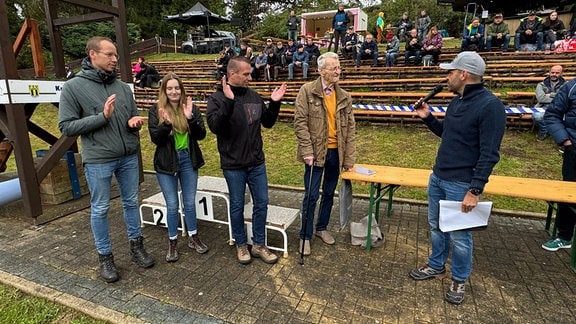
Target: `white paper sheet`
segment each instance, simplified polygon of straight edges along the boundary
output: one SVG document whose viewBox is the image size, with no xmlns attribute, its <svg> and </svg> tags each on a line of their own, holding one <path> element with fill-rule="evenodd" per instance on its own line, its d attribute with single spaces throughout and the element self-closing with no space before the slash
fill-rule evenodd
<svg viewBox="0 0 576 324">
<path fill-rule="evenodd" d="M 462 213 L 461 208 L 462 202 L 458 201 L 454 201 L 440 200 L 439 223 L 440 230 L 443 232 L 447 232 L 484 226 L 487 226 L 492 207 L 492 201 L 485 201 L 479 202 L 477 206 L 467 213 Z"/>
</svg>

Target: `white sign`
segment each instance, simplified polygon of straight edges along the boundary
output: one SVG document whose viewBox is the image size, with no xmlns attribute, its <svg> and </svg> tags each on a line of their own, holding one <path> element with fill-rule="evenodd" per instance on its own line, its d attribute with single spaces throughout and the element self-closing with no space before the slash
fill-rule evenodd
<svg viewBox="0 0 576 324">
<path fill-rule="evenodd" d="M 31 80 L 0 80 L 0 104 L 8 104 L 45 103 L 58 103 L 60 100 L 60 95 L 66 81 L 53 81 Z M 134 93 L 134 84 L 128 84 Z"/>
</svg>

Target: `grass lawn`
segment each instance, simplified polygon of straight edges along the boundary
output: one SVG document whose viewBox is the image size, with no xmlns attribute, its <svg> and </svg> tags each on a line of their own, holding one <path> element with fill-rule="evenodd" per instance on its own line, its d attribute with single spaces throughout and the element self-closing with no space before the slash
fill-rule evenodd
<svg viewBox="0 0 576 324">
<path fill-rule="evenodd" d="M 44 299 L 26 295 L 14 288 L 0 285 L 0 323 L 63 323 L 86 324 L 106 323 L 107 322 L 95 320 L 81 313 Z"/>
<path fill-rule="evenodd" d="M 420 124 L 404 126 L 396 125 L 384 125 L 359 122 L 357 126 L 357 162 L 362 163 L 428 169 L 433 166 L 436 153 L 440 140 Z M 555 144 L 550 140 L 538 143 L 535 139 L 535 134 L 527 130 L 507 130 L 501 148 L 501 160 L 495 167 L 494 174 L 511 176 L 553 179 L 561 179 L 561 169 L 562 159 Z M 272 129 L 264 129 L 263 134 L 269 180 L 271 184 L 303 187 L 303 166 L 296 161 L 296 140 L 291 120 L 286 120 L 277 123 Z M 494 208 L 544 213 L 547 207 L 545 202 L 499 196 L 486 196 L 482 199 L 494 201 Z M 205 166 L 200 171 L 200 175 L 222 176 L 215 137 L 209 130 L 206 139 L 200 142 L 206 162 Z M 57 108 L 51 105 L 40 105 L 32 117 L 33 121 L 57 136 L 60 134 L 57 128 Z M 144 170 L 153 170 L 153 157 L 154 147 L 149 138 L 146 125 L 141 132 Z M 426 200 L 425 189 L 402 187 L 396 192 L 396 197 Z M 46 149 L 48 145 L 31 135 L 33 153 L 39 149 Z M 368 194 L 368 186 L 355 184 L 354 193 Z M 8 162 L 8 170 L 16 170 L 13 156 Z"/>
</svg>

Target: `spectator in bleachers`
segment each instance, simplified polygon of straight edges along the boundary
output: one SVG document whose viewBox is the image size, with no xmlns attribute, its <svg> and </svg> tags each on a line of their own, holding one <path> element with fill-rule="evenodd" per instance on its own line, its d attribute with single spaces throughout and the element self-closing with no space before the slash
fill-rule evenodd
<svg viewBox="0 0 576 324">
<path fill-rule="evenodd" d="M 571 38 L 576 38 L 576 7 L 574 7 L 573 14 L 569 26 L 568 36 Z"/>
<path fill-rule="evenodd" d="M 141 88 L 145 88 L 146 89 L 150 88 L 161 79 L 161 77 L 158 72 L 153 65 L 142 62 L 140 65 L 141 69 L 138 73 L 134 78 L 134 84 Z"/>
<path fill-rule="evenodd" d="M 503 52 L 507 52 L 509 47 L 510 37 L 510 33 L 509 29 L 508 24 L 504 22 L 502 13 L 498 13 L 494 16 L 494 20 L 492 24 L 488 25 L 486 35 L 486 49 L 489 53 L 491 51 L 493 46 L 501 46 Z"/>
<path fill-rule="evenodd" d="M 75 73 L 74 72 L 70 67 L 69 65 L 65 65 L 65 76 L 67 80 L 72 78 L 75 77 Z"/>
<path fill-rule="evenodd" d="M 268 38 L 266 41 L 266 44 L 263 50 L 265 52 L 263 53 L 268 53 L 269 51 L 274 49 L 274 45 L 272 39 Z"/>
<path fill-rule="evenodd" d="M 355 61 L 357 56 L 357 52 L 358 46 L 357 48 L 358 40 L 358 34 L 354 31 L 354 27 L 350 26 L 347 31 L 347 33 L 345 39 L 345 46 L 341 49 L 342 55 L 344 59 L 351 59 Z"/>
<path fill-rule="evenodd" d="M 419 39 L 423 40 L 428 34 L 429 28 L 431 25 L 431 19 L 427 13 L 426 10 L 422 10 L 420 16 L 417 20 L 416 22 L 418 34 Z"/>
<path fill-rule="evenodd" d="M 236 56 L 236 54 L 237 54 L 233 48 L 232 49 L 229 43 L 225 43 L 224 46 L 224 51 L 226 55 L 230 58 L 231 57 Z"/>
<path fill-rule="evenodd" d="M 179 197 L 181 197 L 185 220 L 185 224 L 188 234 L 188 246 L 192 249 L 201 254 L 208 252 L 209 248 L 199 237 L 197 228 L 196 209 L 196 196 L 198 176 L 198 169 L 204 165 L 204 159 L 198 141 L 205 139 L 206 131 L 202 115 L 198 107 L 192 103 L 191 97 L 187 97 L 183 83 L 177 75 L 170 73 L 164 77 L 159 91 L 158 102 L 150 108 L 148 116 L 148 127 L 151 140 L 156 146 L 154 156 L 154 168 L 156 172 L 156 176 L 165 200 L 167 209 L 166 222 L 168 227 L 169 247 L 166 257 L 166 262 L 176 262 L 179 258 L 177 247 L 178 240 L 179 208 Z M 179 183 L 182 190 L 180 195 L 178 189 Z M 222 55 L 227 56 L 223 50 Z"/>
<path fill-rule="evenodd" d="M 397 31 L 397 35 L 400 41 L 403 41 L 408 39 L 410 31 L 412 28 L 412 21 L 409 19 L 408 12 L 404 12 L 400 20 L 395 23 L 394 26 L 398 28 Z"/>
<path fill-rule="evenodd" d="M 254 56 L 252 48 L 246 42 L 242 41 L 241 43 L 240 41 L 240 51 L 239 56 L 243 56 L 249 59 L 253 65 L 253 58 Z"/>
<path fill-rule="evenodd" d="M 132 71 L 133 77 L 137 75 L 140 72 L 141 68 L 140 64 L 144 62 L 145 62 L 145 58 L 141 56 L 139 56 L 137 61 L 132 67 Z"/>
<path fill-rule="evenodd" d="M 425 39 L 423 43 L 422 54 L 423 60 L 425 63 L 424 65 L 428 66 L 432 64 L 434 65 L 438 65 L 439 57 L 441 53 L 442 43 L 443 42 L 442 35 L 438 31 L 437 26 L 432 26 Z"/>
<path fill-rule="evenodd" d="M 360 48 L 356 60 L 356 67 L 360 67 L 361 60 L 366 59 L 372 59 L 372 67 L 377 67 L 378 63 L 378 49 L 376 41 L 374 39 L 372 34 L 368 33 L 365 37 L 365 39 Z"/>
<path fill-rule="evenodd" d="M 285 50 L 282 61 L 282 65 L 285 67 L 292 63 L 294 53 L 296 53 L 298 49 L 299 44 L 295 42 L 292 40 L 288 40 L 288 43 Z"/>
<path fill-rule="evenodd" d="M 484 25 L 480 23 L 480 19 L 477 17 L 473 17 L 472 22 L 465 29 L 462 41 L 461 50 L 464 51 L 474 50 L 475 51 L 482 51 L 483 47 L 484 39 Z"/>
<path fill-rule="evenodd" d="M 406 43 L 405 48 L 405 63 L 404 61 L 405 66 L 409 66 L 412 58 L 413 58 L 413 65 L 419 65 L 421 59 L 422 41 L 418 37 L 416 28 L 410 31 L 409 37 Z"/>
<path fill-rule="evenodd" d="M 260 77 L 260 75 L 264 72 L 267 65 L 267 61 L 268 57 L 264 52 L 264 50 L 261 50 L 256 57 L 254 62 L 254 66 L 252 68 L 251 75 L 253 80 L 255 81 L 259 81 Z"/>
<path fill-rule="evenodd" d="M 337 12 L 334 16 L 332 21 L 332 25 L 334 32 L 334 53 L 338 53 L 339 46 L 344 48 L 345 44 L 344 41 L 346 32 L 348 28 L 348 24 L 350 23 L 350 19 L 347 13 L 345 12 L 343 4 L 339 4 Z"/>
<path fill-rule="evenodd" d="M 300 44 L 296 52 L 294 53 L 292 61 L 288 66 L 288 73 L 289 71 L 288 80 L 291 81 L 295 78 L 293 76 L 294 72 L 294 68 L 298 67 L 302 69 L 303 73 L 303 79 L 306 80 L 307 78 L 309 55 L 309 53 L 304 50 L 304 46 Z"/>
<path fill-rule="evenodd" d="M 299 17 L 297 17 L 294 10 L 292 10 L 288 19 L 286 23 L 286 25 L 288 29 L 288 39 L 295 41 L 297 36 L 298 30 L 298 26 L 300 25 L 300 21 Z"/>
<path fill-rule="evenodd" d="M 563 40 L 566 29 L 563 21 L 558 18 L 558 12 L 554 11 L 550 13 L 549 17 L 545 20 L 543 24 L 544 42 L 545 46 L 544 47 L 545 50 L 549 48 L 552 52 L 554 49 L 554 45 L 557 40 Z"/>
<path fill-rule="evenodd" d="M 287 66 L 284 60 L 284 58 L 286 50 L 287 47 L 283 45 L 284 44 L 280 41 L 279 40 L 276 44 L 276 45 L 274 48 L 274 53 L 275 55 L 278 59 L 279 60 L 279 64 L 278 65 L 282 68 Z"/>
<path fill-rule="evenodd" d="M 230 57 L 226 52 L 225 50 L 224 50 L 220 52 L 220 53 L 216 63 L 216 80 L 220 80 L 222 76 L 226 75 L 228 62 L 230 58 Z"/>
<path fill-rule="evenodd" d="M 533 10 L 529 12 L 528 17 L 522 19 L 518 28 L 515 33 L 514 45 L 516 51 L 528 51 L 543 50 L 544 47 L 543 42 L 544 37 L 543 32 L 542 18 L 536 16 L 536 12 Z"/>
<path fill-rule="evenodd" d="M 384 29 L 385 25 L 384 18 L 384 14 L 383 12 L 379 12 L 378 15 L 378 17 L 376 21 L 377 37 L 377 44 L 381 44 L 383 42 L 384 38 Z"/>
<path fill-rule="evenodd" d="M 395 65 L 397 58 L 399 54 L 399 48 L 400 42 L 398 38 L 392 29 L 391 24 L 387 24 L 386 42 L 387 40 L 386 47 L 385 55 L 386 63 L 386 67 L 391 67 Z"/>
<path fill-rule="evenodd" d="M 549 75 L 541 82 L 537 85 L 535 93 L 537 103 L 534 108 L 541 108 L 546 109 L 556 95 L 558 91 L 564 84 L 566 80 L 562 77 L 563 67 L 559 65 L 555 65 L 550 68 Z M 544 141 L 548 136 L 548 132 L 544 120 L 544 116 L 545 112 L 533 112 L 532 117 L 539 131 L 537 139 L 539 141 Z"/>
<path fill-rule="evenodd" d="M 309 62 L 310 66 L 316 66 L 316 61 L 317 59 L 320 55 L 320 51 L 318 47 L 314 42 L 312 38 L 313 37 L 307 37 L 306 42 L 305 48 L 303 49 L 309 53 Z"/>
<path fill-rule="evenodd" d="M 267 64 L 265 68 L 265 81 L 276 81 L 277 79 L 279 69 L 281 69 L 281 56 L 277 56 L 274 50 L 271 50 L 266 53 L 268 57 L 267 62 Z"/>
<path fill-rule="evenodd" d="M 563 150 L 562 175 L 563 181 L 576 181 L 576 123 L 573 122 L 576 117 L 576 90 L 576 79 L 573 79 L 560 88 L 555 98 L 550 104 L 547 109 L 544 117 L 545 123 L 550 134 L 558 145 L 562 146 Z M 557 226 L 557 236 L 546 243 L 542 244 L 542 248 L 548 251 L 557 251 L 560 249 L 574 249 L 572 242 L 576 220 L 576 204 L 558 203 L 557 212 L 555 222 Z"/>
</svg>

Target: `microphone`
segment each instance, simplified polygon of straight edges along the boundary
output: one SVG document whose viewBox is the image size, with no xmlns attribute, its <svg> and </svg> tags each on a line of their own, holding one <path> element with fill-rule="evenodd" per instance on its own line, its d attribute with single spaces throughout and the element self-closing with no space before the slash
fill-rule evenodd
<svg viewBox="0 0 576 324">
<path fill-rule="evenodd" d="M 442 91 L 443 85 L 439 84 L 437 84 L 432 91 L 428 93 L 425 97 L 420 100 L 414 105 L 414 109 L 419 109 L 422 105 L 425 102 L 427 102 L 431 99 L 441 91 Z"/>
</svg>

